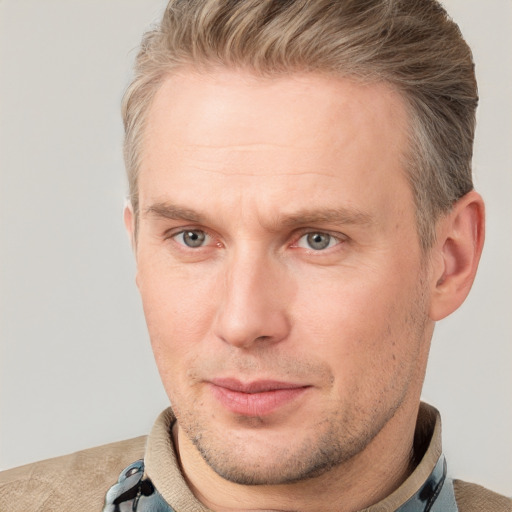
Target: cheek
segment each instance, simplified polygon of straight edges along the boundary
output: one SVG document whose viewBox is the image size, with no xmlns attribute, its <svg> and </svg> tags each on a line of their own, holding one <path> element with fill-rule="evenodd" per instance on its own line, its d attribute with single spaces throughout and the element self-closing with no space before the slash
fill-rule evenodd
<svg viewBox="0 0 512 512">
<path fill-rule="evenodd" d="M 212 284 L 206 274 L 199 278 L 182 268 L 174 268 L 167 266 L 152 264 L 145 265 L 139 261 L 137 281 L 142 300 L 148 330 L 157 365 L 163 378 L 168 374 L 176 374 L 187 369 L 189 363 L 196 356 L 199 342 L 206 338 L 214 311 L 211 288 Z"/>
<path fill-rule="evenodd" d="M 371 388 L 393 380 L 397 376 L 409 373 L 414 365 L 424 333 L 424 322 L 426 311 L 414 280 L 407 277 L 412 275 L 406 268 L 399 279 L 385 277 L 395 274 L 391 272 L 373 272 L 367 268 L 366 272 L 334 276 L 330 279 L 309 281 L 314 283 L 300 289 L 300 299 L 297 297 L 296 325 L 301 325 L 299 339 L 309 340 L 302 348 L 306 351 L 313 351 L 316 357 L 329 361 L 341 389 L 366 388 L 368 392 L 372 392 Z"/>
</svg>

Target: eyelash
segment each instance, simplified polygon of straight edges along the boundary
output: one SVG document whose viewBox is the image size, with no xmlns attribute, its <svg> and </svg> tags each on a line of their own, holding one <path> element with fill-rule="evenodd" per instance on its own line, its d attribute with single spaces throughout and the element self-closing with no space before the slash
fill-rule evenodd
<svg viewBox="0 0 512 512">
<path fill-rule="evenodd" d="M 294 249 L 303 249 L 313 254 L 318 254 L 325 253 L 327 250 L 335 248 L 347 241 L 347 237 L 340 233 L 334 233 L 327 231 L 308 229 L 304 229 L 292 237 L 293 241 L 289 246 Z M 178 231 L 173 230 L 165 233 L 164 239 L 167 240 L 172 239 L 181 247 L 185 250 L 194 250 L 194 251 L 208 247 L 208 243 L 194 247 L 185 244 L 177 240 L 178 236 L 183 236 L 188 233 L 203 233 L 205 236 L 205 241 L 208 242 L 208 239 L 214 240 L 215 236 L 209 233 L 207 230 L 199 228 L 182 228 Z M 315 249 L 311 247 L 304 247 L 298 244 L 305 237 L 312 236 L 315 235 L 321 235 L 329 237 L 328 245 L 319 249 Z M 219 240 L 214 246 L 222 247 L 222 244 Z M 331 245 L 331 244 L 334 239 L 335 243 Z"/>
</svg>

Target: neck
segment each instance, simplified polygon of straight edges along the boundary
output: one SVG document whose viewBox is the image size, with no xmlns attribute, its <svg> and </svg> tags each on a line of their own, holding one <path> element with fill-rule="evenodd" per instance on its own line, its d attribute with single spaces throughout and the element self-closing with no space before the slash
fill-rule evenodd
<svg viewBox="0 0 512 512">
<path fill-rule="evenodd" d="M 363 451 L 348 461 L 315 478 L 284 485 L 252 486 L 239 485 L 226 480 L 215 473 L 205 462 L 195 447 L 175 423 L 173 431 L 174 440 L 183 473 L 191 490 L 199 501 L 215 512 L 248 511 L 282 511 L 311 512 L 318 510 L 320 495 L 323 508 L 345 512 L 357 511 L 376 503 L 388 496 L 402 484 L 413 470 L 412 463 L 413 443 L 418 407 L 402 407 Z"/>
</svg>

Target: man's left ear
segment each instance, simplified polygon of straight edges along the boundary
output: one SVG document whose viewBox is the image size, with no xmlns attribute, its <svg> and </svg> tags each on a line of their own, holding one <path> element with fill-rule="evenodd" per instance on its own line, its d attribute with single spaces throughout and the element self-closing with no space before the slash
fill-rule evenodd
<svg viewBox="0 0 512 512">
<path fill-rule="evenodd" d="M 475 277 L 483 246 L 485 230 L 485 211 L 483 199 L 477 192 L 471 191 L 458 200 L 451 211 L 439 221 L 436 229 L 437 239 L 433 248 L 433 260 L 432 289 L 430 309 L 430 318 L 435 321 L 439 320 L 449 315 L 461 305 L 469 293 Z"/>
</svg>

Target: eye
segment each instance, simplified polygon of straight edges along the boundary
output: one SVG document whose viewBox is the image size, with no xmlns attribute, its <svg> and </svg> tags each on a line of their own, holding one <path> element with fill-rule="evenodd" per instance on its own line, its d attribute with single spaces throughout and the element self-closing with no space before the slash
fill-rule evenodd
<svg viewBox="0 0 512 512">
<path fill-rule="evenodd" d="M 180 244 L 190 248 L 198 248 L 203 246 L 209 241 L 210 237 L 204 231 L 200 230 L 185 230 L 180 232 L 172 237 Z"/>
<path fill-rule="evenodd" d="M 297 246 L 302 248 L 311 249 L 315 251 L 320 251 L 332 247 L 340 242 L 337 238 L 327 233 L 321 232 L 312 232 L 304 235 L 297 241 Z"/>
</svg>

